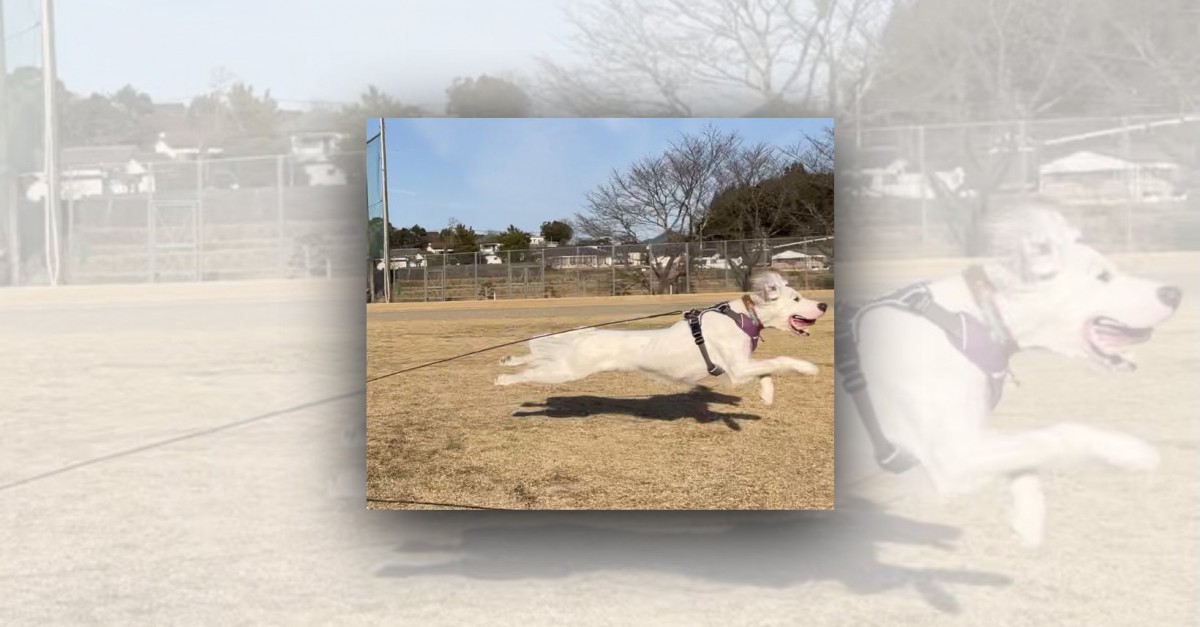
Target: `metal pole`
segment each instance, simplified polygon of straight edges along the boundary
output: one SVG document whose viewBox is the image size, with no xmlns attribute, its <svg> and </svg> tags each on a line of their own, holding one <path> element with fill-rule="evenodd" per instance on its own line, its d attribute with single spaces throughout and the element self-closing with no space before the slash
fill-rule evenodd
<svg viewBox="0 0 1200 627">
<path fill-rule="evenodd" d="M 277 209 L 278 264 L 278 278 L 285 278 L 286 267 L 285 206 L 284 182 L 285 164 L 285 155 L 277 155 L 276 160 Z M 308 265 L 306 261 L 306 276 L 308 273 Z M 388 269 L 390 275 L 390 267 Z"/>
<path fill-rule="evenodd" d="M 474 251 L 473 277 L 474 281 L 473 286 L 473 290 L 475 294 L 479 293 L 478 271 L 479 259 L 479 251 Z"/>
<path fill-rule="evenodd" d="M 8 112 L 6 90 L 7 75 L 6 46 L 0 40 L 0 206 L 4 206 L 7 228 L 7 252 L 11 285 L 18 285 L 20 278 L 20 239 L 18 235 L 19 227 L 19 201 L 16 193 L 15 178 L 10 159 L 9 133 L 7 127 Z M 3 0 L 0 0 L 0 37 L 5 33 Z"/>
<path fill-rule="evenodd" d="M 46 185 L 45 210 L 45 256 L 51 287 L 58 284 L 59 259 L 58 224 L 57 214 L 60 208 L 60 194 L 57 167 L 58 163 L 57 144 L 57 109 L 56 94 L 57 80 L 54 39 L 53 0 L 41 0 L 43 73 L 43 98 L 44 108 L 43 126 L 44 172 Z"/>
<path fill-rule="evenodd" d="M 381 176 L 380 180 L 381 190 L 383 226 L 383 249 L 384 281 L 385 297 L 384 302 L 391 303 L 392 299 L 390 252 L 390 225 L 386 160 L 386 143 L 385 120 L 382 116 L 379 120 L 380 162 Z"/>
</svg>

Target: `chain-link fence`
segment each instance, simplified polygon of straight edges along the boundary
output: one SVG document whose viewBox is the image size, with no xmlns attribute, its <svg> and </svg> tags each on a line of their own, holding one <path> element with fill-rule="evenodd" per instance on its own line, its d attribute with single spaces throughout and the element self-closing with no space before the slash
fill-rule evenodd
<svg viewBox="0 0 1200 627">
<path fill-rule="evenodd" d="M 563 246 L 518 250 L 503 250 L 484 244 L 479 251 L 466 253 L 432 249 L 391 249 L 393 302 L 601 296 L 724 292 L 746 290 L 751 273 L 756 269 L 771 268 L 784 274 L 797 289 L 832 289 L 833 236 L 803 238 L 622 245 Z M 375 274 L 369 284 L 383 286 L 383 261 L 377 258 L 370 263 Z M 384 301 L 384 294 L 376 289 L 373 301 Z"/>
<path fill-rule="evenodd" d="M 71 164 L 63 169 L 63 210 L 62 254 L 65 281 L 75 284 L 358 276 L 363 245 L 359 223 L 340 217 L 335 208 L 361 206 L 363 183 L 363 156 L 362 152 L 331 155 L 326 160 L 298 159 L 286 154 L 265 157 L 144 162 Z M 37 184 L 26 186 L 26 203 L 40 206 Z"/>
<path fill-rule="evenodd" d="M 1108 252 L 1195 249 L 1200 243 L 1200 211 L 1195 192 L 1200 176 L 1200 115 L 1168 117 L 1071 119 L 860 129 L 838 139 L 850 145 L 839 149 L 839 210 L 837 216 L 843 247 L 856 257 L 876 255 L 887 258 L 970 255 L 972 237 L 985 213 L 1023 195 L 1036 194 L 1059 203 L 1065 215 L 1081 228 L 1088 242 Z"/>
</svg>

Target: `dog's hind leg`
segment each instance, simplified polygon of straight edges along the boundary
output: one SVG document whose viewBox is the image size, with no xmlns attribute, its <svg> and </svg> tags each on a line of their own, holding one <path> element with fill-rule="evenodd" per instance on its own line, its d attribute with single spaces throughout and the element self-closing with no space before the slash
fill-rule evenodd
<svg viewBox="0 0 1200 627">
<path fill-rule="evenodd" d="M 593 373 L 587 372 L 580 373 L 565 367 L 561 364 L 554 364 L 543 366 L 536 366 L 515 374 L 506 374 L 498 376 L 494 383 L 498 386 L 504 386 L 521 383 L 535 383 L 550 384 L 563 383 L 580 379 Z"/>
</svg>

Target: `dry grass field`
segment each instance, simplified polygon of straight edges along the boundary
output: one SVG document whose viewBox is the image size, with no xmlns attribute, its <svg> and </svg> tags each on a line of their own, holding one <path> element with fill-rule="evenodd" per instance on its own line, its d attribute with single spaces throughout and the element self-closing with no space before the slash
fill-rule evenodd
<svg viewBox="0 0 1200 627">
<path fill-rule="evenodd" d="M 775 406 L 763 405 L 756 385 L 689 389 L 633 373 L 605 373 L 567 384 L 494 387 L 501 356 L 526 352 L 525 345 L 516 345 L 370 383 L 367 387 L 367 496 L 372 509 L 403 509 L 465 506 L 523 509 L 831 509 L 834 495 L 833 396 L 833 315 L 827 315 L 805 339 L 769 329 L 755 356 L 792 355 L 812 361 L 823 370 L 817 377 L 790 376 L 778 378 Z M 371 378 L 411 366 L 542 333 L 715 303 L 735 295 L 704 294 L 673 297 L 611 297 L 545 300 L 371 305 L 367 314 L 367 377 Z M 679 319 L 673 315 L 610 328 L 662 328 Z M 808 293 L 832 304 L 832 291 Z"/>
</svg>

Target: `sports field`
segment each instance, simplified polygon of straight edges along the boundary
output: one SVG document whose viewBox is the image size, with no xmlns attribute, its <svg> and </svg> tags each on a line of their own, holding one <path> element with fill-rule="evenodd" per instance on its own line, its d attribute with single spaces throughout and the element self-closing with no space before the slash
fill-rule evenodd
<svg viewBox="0 0 1200 627">
<path fill-rule="evenodd" d="M 833 315 L 826 315 L 804 339 L 769 329 L 755 356 L 789 355 L 812 361 L 823 370 L 817 377 L 777 376 L 775 405 L 767 408 L 758 396 L 758 386 L 693 388 L 632 373 L 604 373 L 568 384 L 493 386 L 501 356 L 528 352 L 522 344 L 373 382 L 367 386 L 369 506 L 384 509 L 460 506 L 526 509 L 825 509 L 833 506 Z M 675 297 L 613 297 L 518 301 L 486 301 L 376 305 L 367 306 L 367 378 L 537 334 L 716 303 L 737 295 L 704 294 Z M 680 319 L 674 315 L 609 328 L 662 328 Z M 805 294 L 832 303 L 832 291 Z"/>
</svg>

